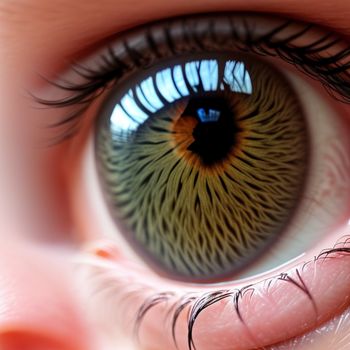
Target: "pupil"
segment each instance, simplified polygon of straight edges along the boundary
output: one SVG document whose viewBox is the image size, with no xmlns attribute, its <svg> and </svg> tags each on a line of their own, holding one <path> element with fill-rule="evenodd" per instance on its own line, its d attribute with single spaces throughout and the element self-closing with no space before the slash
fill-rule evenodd
<svg viewBox="0 0 350 350">
<path fill-rule="evenodd" d="M 204 165 L 211 165 L 223 161 L 231 151 L 236 144 L 237 134 L 239 130 L 235 122 L 234 111 L 229 106 L 225 98 L 219 98 L 204 97 L 200 98 L 194 98 L 190 100 L 181 117 L 182 118 L 195 118 L 197 123 L 193 129 L 192 136 L 194 141 L 188 146 L 187 150 L 192 152 L 198 156 Z"/>
</svg>

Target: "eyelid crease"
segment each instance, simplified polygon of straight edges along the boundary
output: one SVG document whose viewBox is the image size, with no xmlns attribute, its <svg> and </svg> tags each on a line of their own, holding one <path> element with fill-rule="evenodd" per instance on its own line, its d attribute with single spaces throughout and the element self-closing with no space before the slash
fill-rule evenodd
<svg viewBox="0 0 350 350">
<path fill-rule="evenodd" d="M 88 277 L 98 282 L 98 287 L 95 286 L 94 293 L 109 297 L 118 298 L 118 289 L 120 294 L 122 303 L 127 302 L 129 298 L 143 292 L 147 289 L 150 292 L 135 312 L 133 331 L 136 340 L 140 341 L 139 336 L 140 328 L 145 317 L 150 311 L 158 306 L 165 304 L 169 306 L 166 316 L 168 322 L 170 319 L 171 333 L 176 348 L 178 348 L 176 336 L 176 329 L 179 318 L 183 313 L 187 312 L 187 344 L 189 350 L 196 350 L 195 341 L 193 337 L 193 333 L 194 327 L 199 316 L 211 306 L 226 299 L 230 299 L 240 322 L 248 328 L 246 321 L 240 312 L 240 304 L 243 298 L 252 298 L 255 293 L 260 293 L 255 289 L 255 285 L 262 284 L 266 287 L 266 294 L 275 282 L 280 281 L 289 283 L 305 294 L 313 307 L 316 318 L 318 317 L 317 303 L 302 277 L 301 272 L 310 264 L 322 263 L 328 260 L 343 256 L 350 257 L 350 235 L 345 235 L 331 248 L 322 250 L 318 255 L 299 266 L 293 268 L 288 272 L 283 272 L 271 277 L 238 288 L 231 287 L 223 288 L 218 285 L 216 290 L 199 291 L 180 291 L 177 289 L 172 291 L 164 289 L 157 292 L 153 285 L 142 282 L 135 282 L 130 276 L 110 277 L 108 270 L 112 271 L 118 268 L 113 261 L 105 263 L 105 259 L 97 258 L 84 255 L 78 257 L 76 262 L 80 265 L 98 268 Z M 121 285 L 125 287 L 126 279 L 128 288 L 121 291 L 118 287 L 120 278 Z M 268 350 L 269 346 L 262 348 Z M 117 308 L 121 308 L 120 303 Z M 293 272 L 296 276 L 292 277 Z M 92 254 L 91 250 L 88 254 Z"/>
<path fill-rule="evenodd" d="M 219 46 L 224 44 L 219 38 L 215 25 L 220 19 L 227 20 L 230 27 L 230 36 L 226 39 L 231 50 L 251 53 L 263 56 L 278 57 L 291 64 L 311 78 L 319 81 L 330 95 L 337 100 L 346 103 L 350 103 L 350 47 L 342 47 L 332 54 L 328 51 L 338 45 L 342 40 L 333 33 L 319 33 L 319 28 L 311 24 L 303 24 L 289 20 L 284 21 L 266 33 L 258 35 L 254 23 L 249 24 L 247 18 L 243 18 L 244 34 L 240 33 L 234 22 L 234 15 L 216 14 L 214 18 L 209 16 L 186 17 L 173 19 L 149 24 L 128 32 L 139 38 L 145 37 L 148 52 L 138 51 L 126 37 L 122 34 L 118 43 L 122 45 L 124 58 L 109 45 L 107 51 L 99 56 L 96 68 L 89 67 L 76 62 L 72 62 L 72 70 L 84 81 L 79 84 L 67 81 L 49 81 L 53 86 L 70 94 L 70 96 L 56 100 L 50 100 L 34 96 L 36 102 L 47 107 L 60 108 L 72 107 L 81 109 L 63 117 L 59 122 L 52 124 L 61 127 L 67 125 L 62 134 L 58 136 L 57 141 L 69 138 L 77 132 L 79 123 L 85 111 L 93 101 L 108 89 L 115 85 L 129 74 L 139 69 L 146 68 L 159 59 L 176 54 L 186 54 L 186 49 L 177 50 L 171 29 L 172 25 L 180 29 L 183 39 L 188 47 L 187 51 L 196 49 L 199 53 L 204 50 L 212 51 L 219 49 L 215 44 L 211 46 L 206 43 L 206 32 Z M 156 29 L 160 26 L 168 52 L 162 52 L 157 47 Z M 305 37 L 310 34 L 315 34 L 316 29 L 318 34 L 310 42 L 297 45 L 296 41 L 306 41 Z M 202 32 L 198 29 L 202 20 L 206 20 L 207 30 Z M 284 32 L 292 29 L 292 33 L 286 36 Z M 277 37 L 282 34 L 282 38 Z"/>
</svg>

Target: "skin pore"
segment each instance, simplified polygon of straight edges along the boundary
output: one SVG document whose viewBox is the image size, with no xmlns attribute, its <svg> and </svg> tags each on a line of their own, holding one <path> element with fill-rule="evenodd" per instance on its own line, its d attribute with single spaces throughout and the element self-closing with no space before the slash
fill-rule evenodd
<svg viewBox="0 0 350 350">
<path fill-rule="evenodd" d="M 129 334 L 123 328 L 103 307 L 101 300 L 90 308 L 89 299 L 85 299 L 86 281 L 78 279 L 77 269 L 72 267 L 72 262 L 80 252 L 87 251 L 99 254 L 118 265 L 125 255 L 138 259 L 132 252 L 122 253 L 116 244 L 103 239 L 104 233 L 97 221 L 93 219 L 96 209 L 87 198 L 84 185 L 80 182 L 82 160 L 90 133 L 91 124 L 99 105 L 99 100 L 89 110 L 85 123 L 74 140 L 52 148 L 42 147 L 42 143 L 50 132 L 43 124 L 43 120 L 61 115 L 59 110 L 38 109 L 26 92 L 46 92 L 49 96 L 52 89 L 42 77 L 53 78 L 63 70 L 71 60 L 81 58 L 107 43 L 119 32 L 149 21 L 180 15 L 204 12 L 233 11 L 257 12 L 281 15 L 322 25 L 341 35 L 347 40 L 349 35 L 350 2 L 346 1 L 253 0 L 248 2 L 244 0 L 219 1 L 215 0 L 166 2 L 157 0 L 137 1 L 52 1 L 36 0 L 18 1 L 0 0 L 0 77 L 1 106 L 0 151 L 0 194 L 0 231 L 3 237 L 0 253 L 0 348 L 5 350 L 48 349 L 92 350 L 135 349 Z M 350 341 L 347 337 L 350 325 L 344 313 L 337 332 L 327 332 L 326 328 L 312 335 L 314 341 L 301 345 L 299 349 L 334 349 L 345 350 L 350 347 Z M 346 276 L 349 260 L 335 271 Z M 150 281 L 158 281 L 147 269 L 141 269 L 141 273 L 150 273 Z M 154 344 L 149 341 L 149 349 L 138 346 L 136 350 L 150 350 Z M 153 318 L 161 314 L 164 310 L 154 310 Z M 122 271 L 126 284 L 130 276 Z M 109 264 L 101 270 L 110 271 Z"/>
</svg>

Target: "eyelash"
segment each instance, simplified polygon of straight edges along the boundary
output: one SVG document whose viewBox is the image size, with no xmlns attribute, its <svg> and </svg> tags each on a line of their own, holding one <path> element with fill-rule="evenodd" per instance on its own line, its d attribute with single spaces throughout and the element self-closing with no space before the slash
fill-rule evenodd
<svg viewBox="0 0 350 350">
<path fill-rule="evenodd" d="M 240 299 L 248 292 L 255 293 L 254 285 L 247 285 L 237 290 L 217 290 L 198 297 L 190 296 L 182 296 L 179 301 L 175 303 L 175 307 L 173 312 L 172 325 L 172 336 L 175 344 L 177 344 L 175 332 L 177 321 L 181 313 L 188 305 L 193 304 L 188 314 L 188 346 L 189 350 L 196 349 L 194 344 L 193 333 L 194 326 L 198 316 L 210 306 L 227 298 L 232 298 L 237 316 L 243 324 L 245 322 L 240 313 L 239 304 Z M 162 302 L 167 302 L 170 298 L 174 296 L 172 293 L 165 293 L 163 292 L 156 295 L 145 301 L 138 311 L 135 326 L 135 335 L 137 336 L 142 321 L 148 311 L 155 306 Z M 278 276 L 269 280 L 268 286 L 273 280 L 278 280 L 285 281 L 294 285 L 305 294 L 311 303 L 316 313 L 317 313 L 317 306 L 315 301 L 303 280 L 298 269 L 296 271 L 299 281 L 289 276 L 288 273 L 282 273 Z M 331 258 L 329 254 L 350 254 L 350 248 L 343 247 L 341 248 L 333 248 L 325 251 L 318 255 L 313 261 L 314 262 L 324 259 Z M 344 245 L 350 242 L 350 238 L 345 240 Z M 302 270 L 307 263 L 300 269 Z"/>
<path fill-rule="evenodd" d="M 331 55 L 327 51 L 339 43 L 340 39 L 329 33 L 302 46 L 292 45 L 295 40 L 304 38 L 315 26 L 306 23 L 301 29 L 296 29 L 286 38 L 277 40 L 276 36 L 285 30 L 290 29 L 294 22 L 286 21 L 264 35 L 257 36 L 253 28 L 244 21 L 245 35 L 241 38 L 232 20 L 229 20 L 231 37 L 236 40 L 234 49 L 244 52 L 249 52 L 262 56 L 277 57 L 291 64 L 311 78 L 319 81 L 333 98 L 344 103 L 350 103 L 350 75 L 348 71 L 350 67 L 350 48 L 341 49 Z M 167 55 L 157 50 L 156 42 L 151 29 L 147 29 L 146 38 L 149 52 L 154 56 L 150 58 L 131 47 L 127 40 L 123 41 L 123 50 L 127 57 L 126 61 L 119 57 L 110 46 L 106 52 L 100 56 L 99 66 L 93 69 L 77 63 L 72 64 L 73 71 L 86 81 L 80 85 L 68 81 L 60 82 L 48 81 L 54 86 L 72 95 L 58 100 L 48 100 L 33 96 L 36 102 L 47 107 L 61 108 L 72 107 L 77 108 L 49 127 L 64 128 L 63 132 L 59 134 L 54 144 L 59 143 L 74 136 L 78 132 L 81 119 L 91 103 L 101 95 L 106 90 L 116 84 L 126 76 L 135 70 L 149 67 L 153 60 L 162 58 Z M 212 50 L 205 43 L 205 34 L 196 32 L 195 25 L 189 26 L 184 17 L 180 26 L 182 38 L 189 47 L 199 50 Z M 172 55 L 185 53 L 177 51 L 170 29 L 171 24 L 178 20 L 173 18 L 173 22 L 168 22 L 163 28 L 167 46 Z M 218 42 L 213 22 L 208 20 L 208 34 L 214 42 Z"/>
<path fill-rule="evenodd" d="M 225 299 L 231 298 L 235 310 L 240 321 L 245 325 L 245 321 L 240 312 L 240 302 L 249 292 L 251 298 L 256 291 L 255 284 L 250 284 L 244 286 L 239 289 L 219 289 L 209 292 L 189 292 L 180 294 L 170 291 L 164 291 L 153 294 L 146 299 L 144 301 L 138 309 L 134 321 L 134 333 L 135 339 L 139 339 L 139 330 L 146 315 L 154 308 L 162 304 L 171 303 L 167 316 L 170 320 L 172 336 L 175 345 L 177 345 L 176 332 L 177 322 L 181 314 L 187 310 L 187 341 L 189 350 L 196 350 L 195 343 L 193 336 L 193 331 L 197 318 L 211 306 Z M 265 282 L 267 287 L 267 295 L 269 287 L 276 281 L 284 281 L 293 285 L 306 295 L 312 306 L 316 315 L 318 311 L 317 304 L 314 298 L 303 279 L 300 272 L 308 265 L 312 263 L 322 262 L 328 259 L 334 259 L 341 256 L 345 256 L 350 257 L 350 235 L 345 235 L 331 248 L 322 250 L 319 254 L 291 272 L 296 272 L 298 279 L 291 277 L 289 273 L 282 273 L 257 283 Z M 94 274 L 93 278 L 102 278 L 97 289 L 98 293 L 111 292 L 114 301 L 119 288 L 114 288 L 115 280 L 111 281 L 106 274 L 106 268 L 102 267 L 101 273 Z M 130 287 L 130 291 L 122 295 L 121 302 L 126 301 L 140 290 L 143 291 L 148 287 L 141 285 L 135 285 Z M 124 281 L 123 277 L 120 281 Z"/>
</svg>

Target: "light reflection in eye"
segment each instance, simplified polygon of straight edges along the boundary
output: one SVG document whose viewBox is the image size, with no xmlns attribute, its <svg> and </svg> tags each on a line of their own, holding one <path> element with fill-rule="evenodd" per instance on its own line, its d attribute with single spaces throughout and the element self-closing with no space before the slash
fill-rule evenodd
<svg viewBox="0 0 350 350">
<path fill-rule="evenodd" d="M 161 71 L 156 74 L 156 84 L 161 94 L 169 103 L 173 103 L 175 101 L 180 99 L 181 97 L 175 86 L 171 76 L 171 69 L 169 68 Z"/>
<path fill-rule="evenodd" d="M 176 65 L 172 68 L 167 68 L 160 71 L 155 74 L 155 81 L 159 91 L 163 98 L 169 103 L 173 103 L 189 95 L 186 80 L 193 92 L 198 92 L 200 83 L 204 92 L 217 91 L 218 84 L 223 92 L 227 84 L 232 92 L 247 94 L 251 94 L 253 90 L 251 79 L 249 74 L 243 62 L 231 60 L 226 60 L 223 72 L 223 76 L 219 78 L 219 70 L 220 64 L 216 59 L 205 60 L 187 62 L 184 69 L 185 77 L 181 65 Z M 121 99 L 120 104 L 116 104 L 111 117 L 111 126 L 114 132 L 118 132 L 122 133 L 127 130 L 131 131 L 136 129 L 142 123 L 147 120 L 149 116 L 139 108 L 135 98 L 134 92 L 130 89 Z M 154 114 L 164 107 L 164 106 L 156 90 L 153 77 L 148 77 L 135 87 L 136 96 L 145 108 Z"/>
<path fill-rule="evenodd" d="M 201 108 L 197 110 L 197 114 L 201 122 L 205 123 L 210 122 L 215 122 L 219 120 L 221 112 L 217 110 L 210 109 L 207 111 L 203 108 Z"/>
<path fill-rule="evenodd" d="M 224 75 L 224 79 L 223 79 L 226 84 L 230 85 L 231 91 L 241 93 L 252 94 L 252 86 L 251 79 L 247 70 L 243 62 L 232 61 L 228 61 L 225 66 Z M 222 90 L 222 85 L 221 88 Z"/>
<path fill-rule="evenodd" d="M 147 100 L 152 106 L 153 108 L 149 110 L 152 112 L 154 107 L 154 112 L 164 107 L 163 103 L 162 103 L 157 94 L 154 85 L 153 77 L 149 77 L 141 82 L 140 85 L 140 90 Z"/>
</svg>

